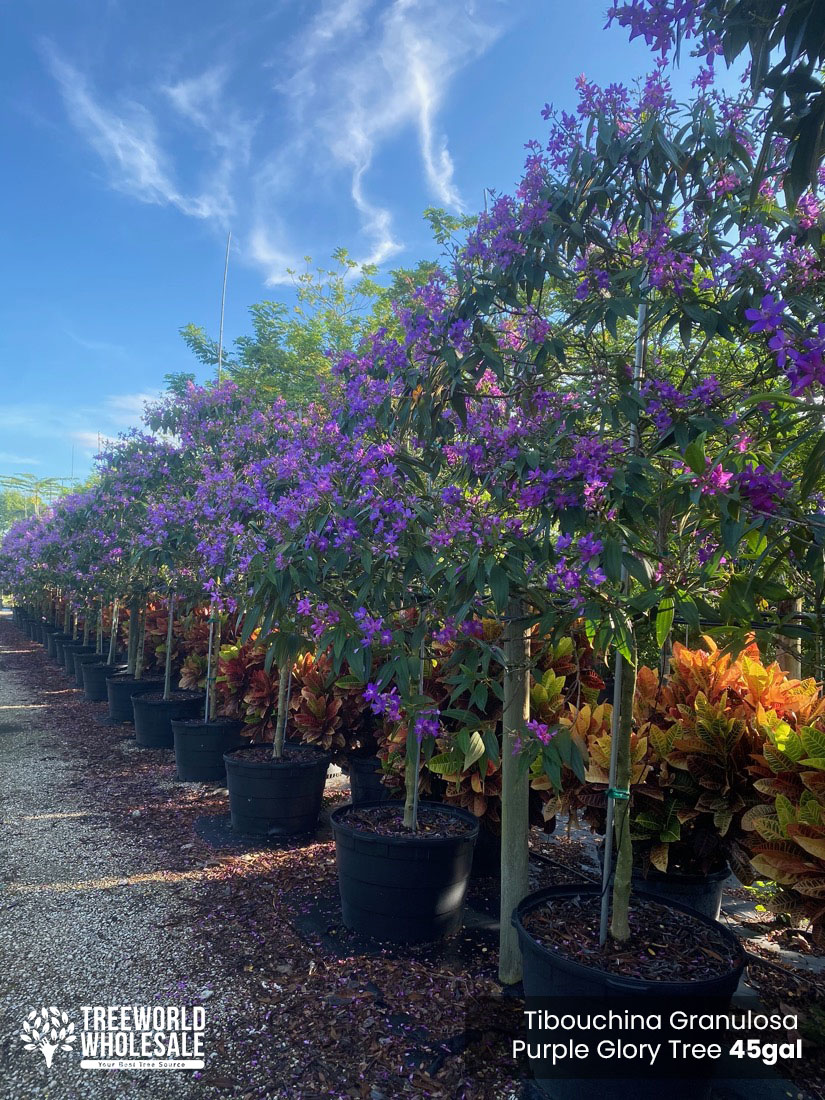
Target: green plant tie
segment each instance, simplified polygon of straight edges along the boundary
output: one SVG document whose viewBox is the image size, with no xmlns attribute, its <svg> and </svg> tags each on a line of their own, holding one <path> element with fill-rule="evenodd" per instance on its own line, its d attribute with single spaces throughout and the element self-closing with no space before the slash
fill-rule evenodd
<svg viewBox="0 0 825 1100">
<path fill-rule="evenodd" d="M 628 789 L 610 788 L 607 791 L 607 797 L 619 801 L 625 801 L 629 799 L 630 793 Z"/>
</svg>

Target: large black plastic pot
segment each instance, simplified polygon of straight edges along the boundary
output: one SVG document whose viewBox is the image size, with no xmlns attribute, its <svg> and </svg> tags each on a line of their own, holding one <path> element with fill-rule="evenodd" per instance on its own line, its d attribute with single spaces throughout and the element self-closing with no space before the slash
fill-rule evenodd
<svg viewBox="0 0 825 1100">
<path fill-rule="evenodd" d="M 103 659 L 99 661 L 82 664 L 83 671 L 82 673 L 85 698 L 89 701 L 107 701 L 107 695 L 106 680 L 120 671 L 124 671 L 126 666 L 118 664 L 110 664 Z"/>
<path fill-rule="evenodd" d="M 253 760 L 245 757 L 247 748 L 224 754 L 232 828 L 240 834 L 260 836 L 289 836 L 311 832 L 316 826 L 321 807 L 330 756 L 310 746 L 290 744 L 290 753 L 300 753 L 300 759 L 278 760 Z M 251 744 L 248 749 L 261 748 Z"/>
<path fill-rule="evenodd" d="M 132 696 L 146 692 L 158 692 L 163 690 L 163 681 L 158 679 L 136 680 L 132 675 L 119 675 L 107 677 L 106 684 L 110 720 L 118 723 L 133 722 L 134 718 L 132 702 Z"/>
<path fill-rule="evenodd" d="M 177 779 L 186 782 L 212 782 L 226 786 L 226 767 L 224 761 L 224 754 L 251 743 L 251 737 L 242 737 L 243 723 L 234 719 L 221 718 L 205 723 L 202 718 L 189 719 L 176 719 L 172 721 Z"/>
<path fill-rule="evenodd" d="M 61 633 L 54 635 L 54 659 L 58 666 L 65 667 L 64 646 L 75 644 L 71 634 Z"/>
<path fill-rule="evenodd" d="M 501 871 L 501 835 L 488 827 L 482 821 L 480 823 L 478 839 L 474 850 L 472 868 L 472 878 L 499 876 Z"/>
<path fill-rule="evenodd" d="M 195 718 L 202 712 L 205 704 L 203 693 L 196 691 L 184 691 L 176 690 L 169 700 L 164 700 L 161 692 L 132 694 L 131 700 L 133 709 L 136 740 L 141 747 L 150 748 L 172 748 L 174 743 L 171 720 L 181 718 Z"/>
<path fill-rule="evenodd" d="M 645 871 L 634 869 L 632 879 L 634 889 L 641 888 L 666 903 L 673 903 L 686 906 L 714 920 L 718 920 L 721 910 L 721 903 L 725 885 L 731 874 L 731 868 L 726 864 L 722 869 L 706 874 L 687 874 L 673 871 L 663 872 L 651 867 Z M 599 846 L 599 858 L 601 862 L 603 849 Z"/>
<path fill-rule="evenodd" d="M 57 658 L 57 650 L 56 648 L 58 639 L 64 640 L 67 636 L 63 634 L 61 630 L 57 629 L 49 632 L 47 639 L 47 653 L 49 657 L 56 660 Z"/>
<path fill-rule="evenodd" d="M 354 805 L 359 805 L 366 802 L 378 802 L 387 801 L 392 798 L 392 793 L 381 781 L 382 770 L 380 761 L 375 755 L 366 757 L 352 757 L 349 762 L 349 771 L 351 794 L 351 800 Z"/>
<path fill-rule="evenodd" d="M 674 903 L 688 907 L 714 920 L 718 920 L 721 910 L 721 903 L 725 885 L 731 874 L 731 869 L 727 865 L 721 870 L 704 875 L 695 875 L 672 872 L 663 873 L 652 868 L 645 875 L 635 870 L 633 876 L 633 888 L 642 887 L 647 892 L 666 903 Z"/>
<path fill-rule="evenodd" d="M 80 652 L 89 653 L 93 652 L 93 647 L 85 645 L 81 642 L 76 641 L 71 643 L 65 643 L 63 646 L 63 665 L 66 672 L 74 678 L 74 655 Z"/>
<path fill-rule="evenodd" d="M 76 686 L 82 690 L 84 687 L 83 674 L 82 669 L 84 664 L 90 664 L 97 663 L 102 664 L 107 662 L 105 656 L 95 653 L 92 649 L 92 652 L 76 652 L 73 656 L 73 661 Z"/>
<path fill-rule="evenodd" d="M 347 928 L 379 940 L 406 943 L 433 941 L 456 932 L 461 926 L 463 905 L 469 880 L 475 843 L 478 835 L 478 821 L 473 815 L 459 808 L 435 803 L 420 803 L 421 807 L 433 807 L 472 826 L 469 830 L 456 836 L 432 837 L 419 833 L 389 837 L 370 833 L 346 823 L 348 806 L 339 807 L 330 815 L 336 844 L 339 885 L 344 923 Z M 362 805 L 360 809 L 387 804 L 376 802 Z M 403 808 L 402 801 L 388 803 Z"/>
<path fill-rule="evenodd" d="M 721 1012 L 728 1006 L 736 991 L 745 968 L 746 958 L 738 937 L 730 930 L 687 906 L 666 902 L 643 887 L 635 888 L 634 894 L 682 912 L 710 927 L 728 943 L 736 962 L 727 972 L 714 978 L 692 981 L 654 981 L 627 977 L 586 966 L 546 947 L 536 941 L 524 926 L 524 919 L 532 911 L 558 899 L 580 896 L 599 897 L 602 885 L 594 883 L 552 886 L 529 894 L 517 907 L 512 916 L 523 957 L 523 988 L 529 1007 L 531 998 L 596 998 L 604 1010 L 611 1005 L 605 998 L 621 998 L 616 1004 L 644 1014 L 646 1005 L 666 1005 L 668 1012 L 684 1007 L 686 1011 L 705 1011 L 710 1004 Z M 542 1094 L 557 1100 L 619 1100 L 628 1096 L 645 1100 L 660 1100 L 665 1088 L 669 1100 L 692 1100 L 710 1096 L 711 1084 L 707 1077 L 693 1078 L 684 1064 L 682 1074 L 677 1073 L 665 1081 L 653 1074 L 648 1067 L 645 1078 L 589 1079 L 567 1077 L 537 1078 L 536 1084 Z M 564 1039 L 573 1043 L 593 1041 L 592 1031 L 565 1030 Z"/>
</svg>

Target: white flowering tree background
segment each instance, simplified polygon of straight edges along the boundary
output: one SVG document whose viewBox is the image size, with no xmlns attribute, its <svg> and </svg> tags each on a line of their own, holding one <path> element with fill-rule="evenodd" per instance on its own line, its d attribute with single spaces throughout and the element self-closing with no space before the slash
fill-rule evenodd
<svg viewBox="0 0 825 1100">
<path fill-rule="evenodd" d="M 20 1035 L 25 1049 L 31 1051 L 38 1050 L 43 1054 L 47 1067 L 51 1066 L 55 1053 L 59 1050 L 70 1052 L 73 1050 L 72 1044 L 76 1041 L 75 1026 L 69 1019 L 67 1013 L 54 1006 L 38 1008 L 32 1008 L 23 1024 Z"/>
</svg>

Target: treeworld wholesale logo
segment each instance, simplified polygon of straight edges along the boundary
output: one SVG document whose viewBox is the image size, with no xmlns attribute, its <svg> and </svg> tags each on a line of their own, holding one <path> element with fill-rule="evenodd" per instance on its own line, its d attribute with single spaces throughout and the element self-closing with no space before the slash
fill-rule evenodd
<svg viewBox="0 0 825 1100">
<path fill-rule="evenodd" d="M 55 1053 L 59 1050 L 71 1052 L 77 1037 L 74 1023 L 70 1022 L 68 1014 L 54 1006 L 38 1009 L 32 1008 L 24 1021 L 20 1035 L 26 1050 L 42 1052 L 47 1067 L 51 1067 Z"/>
<path fill-rule="evenodd" d="M 68 1013 L 54 1006 L 30 1009 L 19 1034 L 25 1050 L 41 1052 L 49 1069 L 57 1051 L 73 1052 L 75 1042 L 80 1038 L 81 1069 L 168 1069 L 183 1070 L 204 1068 L 204 1049 L 205 1010 L 199 1006 L 85 1006 L 80 1009 L 83 1015 L 83 1028 L 78 1032 Z"/>
</svg>

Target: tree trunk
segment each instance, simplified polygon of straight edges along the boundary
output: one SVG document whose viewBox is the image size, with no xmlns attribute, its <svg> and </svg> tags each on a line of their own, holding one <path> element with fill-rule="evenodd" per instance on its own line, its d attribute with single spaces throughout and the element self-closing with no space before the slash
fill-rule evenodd
<svg viewBox="0 0 825 1100">
<path fill-rule="evenodd" d="M 630 902 L 633 858 L 630 831 L 630 798 L 619 801 L 615 808 L 614 833 L 616 857 L 612 898 L 612 911 L 610 933 L 613 941 L 626 942 L 630 936 L 628 915 Z M 620 711 L 613 735 L 618 737 L 618 748 L 616 778 L 616 789 L 623 792 L 629 791 L 632 773 L 631 744 L 633 709 L 637 671 L 637 658 L 635 637 L 631 636 L 631 660 L 624 659 L 620 701 Z"/>
<path fill-rule="evenodd" d="M 164 679 L 164 689 L 163 696 L 164 700 L 168 700 L 170 695 L 171 687 L 172 653 L 172 647 L 173 629 L 175 606 L 175 595 L 173 590 L 169 593 L 168 606 L 168 618 L 166 644 Z"/>
<path fill-rule="evenodd" d="M 777 661 L 780 667 L 785 671 L 789 678 L 796 679 L 802 679 L 802 644 L 800 638 L 784 636 L 780 635 L 777 640 Z M 793 617 L 797 622 L 802 610 L 802 600 L 798 598 L 780 603 L 778 612 L 784 617 Z"/>
<path fill-rule="evenodd" d="M 84 626 L 82 643 L 84 647 L 88 647 L 90 642 L 91 630 L 91 617 L 93 613 L 93 608 L 91 604 L 87 604 L 84 613 Z"/>
<path fill-rule="evenodd" d="M 284 662 L 279 668 L 279 676 L 278 699 L 276 726 L 273 739 L 273 759 L 280 760 L 283 756 L 287 715 L 289 684 L 289 674 L 288 663 Z"/>
<path fill-rule="evenodd" d="M 112 611 L 112 622 L 109 651 L 108 660 L 108 664 L 113 664 L 117 650 L 117 640 L 119 620 L 119 600 L 117 597 L 114 601 Z"/>
<path fill-rule="evenodd" d="M 66 601 L 64 610 L 63 623 L 63 633 L 67 635 L 70 634 L 71 618 L 71 610 L 68 601 Z"/>
<path fill-rule="evenodd" d="M 139 629 L 140 603 L 138 599 L 132 599 L 129 604 L 129 629 L 127 645 L 127 674 L 131 676 L 135 674 Z"/>
<path fill-rule="evenodd" d="M 219 669 L 219 663 L 221 643 L 222 624 L 219 612 L 217 614 L 212 641 L 211 675 L 207 686 L 210 715 L 214 720 L 217 710 L 217 680 Z"/>
<path fill-rule="evenodd" d="M 104 639 L 103 616 L 103 598 L 101 595 L 101 602 L 98 610 L 96 640 L 96 653 L 103 656 Z"/>
<path fill-rule="evenodd" d="M 528 892 L 529 775 L 526 768 L 520 768 L 517 747 L 529 717 L 529 634 L 523 626 L 524 607 L 520 601 L 512 600 L 508 608 L 508 622 L 503 642 L 505 657 L 502 733 L 501 856 L 501 880 L 499 958 L 499 980 L 505 984 L 515 984 L 522 977 L 522 961 L 517 934 L 511 923 L 512 912 Z"/>
<path fill-rule="evenodd" d="M 140 612 L 139 619 L 139 628 L 134 676 L 136 681 L 141 681 L 143 673 L 146 625 L 146 608 L 142 607 Z"/>
</svg>

